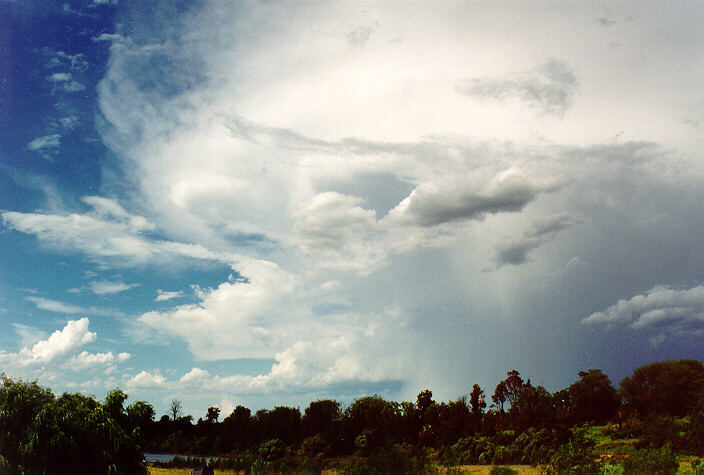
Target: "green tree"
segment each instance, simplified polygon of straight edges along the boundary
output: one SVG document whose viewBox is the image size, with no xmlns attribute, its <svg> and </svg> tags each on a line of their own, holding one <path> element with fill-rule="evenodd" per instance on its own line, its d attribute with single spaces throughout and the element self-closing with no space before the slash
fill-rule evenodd
<svg viewBox="0 0 704 475">
<path fill-rule="evenodd" d="M 226 417 L 221 425 L 224 443 L 229 451 L 233 448 L 241 450 L 255 444 L 256 434 L 253 427 L 253 422 L 250 409 L 239 404 L 228 417 Z"/>
<path fill-rule="evenodd" d="M 580 425 L 588 422 L 605 423 L 614 417 L 620 405 L 620 400 L 608 377 L 598 369 L 591 369 L 587 371 L 578 372 L 580 379 L 571 385 L 568 389 L 570 419 L 572 423 Z"/>
<path fill-rule="evenodd" d="M 206 421 L 209 423 L 217 423 L 220 413 L 220 408 L 213 406 L 208 408 L 206 417 Z"/>
<path fill-rule="evenodd" d="M 357 437 L 363 435 L 370 450 L 375 450 L 392 441 L 397 432 L 400 425 L 400 416 L 399 405 L 392 401 L 387 401 L 377 395 L 358 398 L 345 411 L 343 417 L 343 440 L 351 451 Z"/>
<path fill-rule="evenodd" d="M 477 431 L 481 429 L 483 414 L 487 405 L 485 400 L 485 396 L 484 392 L 478 384 L 474 384 L 470 396 L 470 412 L 472 424 L 472 430 Z"/>
<path fill-rule="evenodd" d="M 23 461 L 22 444 L 30 439 L 30 427 L 39 411 L 45 406 L 54 402 L 54 396 L 50 390 L 41 387 L 35 382 L 27 382 L 20 380 L 12 380 L 3 375 L 0 390 L 0 454 L 5 460 L 9 467 L 20 467 Z"/>
<path fill-rule="evenodd" d="M 342 413 L 339 402 L 334 400 L 320 400 L 311 402 L 304 412 L 303 419 L 304 434 L 307 436 L 323 433 L 327 433 L 331 428 L 339 423 Z"/>
<path fill-rule="evenodd" d="M 554 422 L 555 418 L 555 409 L 553 403 L 553 397 L 546 389 L 541 386 L 524 386 L 518 390 L 517 397 L 515 401 L 512 405 L 509 412 L 517 429 L 523 430 L 529 427 L 534 427 L 539 428 L 551 426 Z"/>
<path fill-rule="evenodd" d="M 492 400 L 494 404 L 499 410 L 500 414 L 504 412 L 504 405 L 506 401 L 507 397 L 506 385 L 505 381 L 500 381 L 497 385 L 494 393 L 492 396 Z"/>
<path fill-rule="evenodd" d="M 114 390 L 103 405 L 91 397 L 66 393 L 56 399 L 49 390 L 41 388 L 37 384 L 3 378 L 3 384 L 0 390 L 0 454 L 6 461 L 4 472 L 9 473 L 64 473 L 90 474 L 95 473 L 144 473 L 141 449 L 117 419 L 126 420 L 126 415 L 118 409 L 121 391 Z M 24 427 L 16 426 L 19 421 Z"/>
<path fill-rule="evenodd" d="M 627 410 L 644 416 L 652 413 L 675 416 L 684 416 L 693 405 L 698 401 L 704 387 L 704 363 L 694 360 L 680 360 L 678 361 L 662 361 L 637 368 L 631 376 L 623 379 L 620 384 L 620 390 Z"/>
<path fill-rule="evenodd" d="M 436 403 L 432 398 L 432 390 L 427 389 L 420 392 L 417 396 L 417 401 L 416 405 L 420 412 L 423 413 L 431 406 Z"/>
<path fill-rule="evenodd" d="M 128 426 L 133 436 L 139 445 L 144 449 L 147 441 L 153 434 L 153 429 L 155 413 L 153 406 L 145 401 L 137 401 L 126 408 L 126 417 L 128 422 Z"/>
</svg>

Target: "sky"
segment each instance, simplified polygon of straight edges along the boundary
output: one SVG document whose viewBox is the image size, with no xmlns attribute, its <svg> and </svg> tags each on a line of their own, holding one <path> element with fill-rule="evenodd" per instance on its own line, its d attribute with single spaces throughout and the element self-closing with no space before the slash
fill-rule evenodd
<svg viewBox="0 0 704 475">
<path fill-rule="evenodd" d="M 227 415 L 238 403 L 254 409 L 286 405 L 305 408 L 311 400 L 334 398 L 347 403 L 367 393 L 407 401 L 429 387 L 437 400 L 451 400 L 470 392 L 476 382 L 489 394 L 510 369 L 554 392 L 568 386 L 586 369 L 602 368 L 615 384 L 639 366 L 659 360 L 704 357 L 704 90 L 704 4 L 697 2 L 286 2 L 70 0 L 66 1 L 0 1 L 0 367 L 7 376 L 38 381 L 56 392 L 79 391 L 101 398 L 113 387 L 153 404 L 160 415 L 175 398 L 197 419 L 214 405 Z"/>
</svg>

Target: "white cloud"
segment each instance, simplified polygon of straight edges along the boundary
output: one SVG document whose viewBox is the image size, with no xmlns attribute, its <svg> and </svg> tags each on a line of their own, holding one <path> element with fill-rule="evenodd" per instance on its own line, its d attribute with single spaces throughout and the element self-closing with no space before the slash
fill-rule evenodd
<svg viewBox="0 0 704 475">
<path fill-rule="evenodd" d="M 48 77 L 48 81 L 55 82 L 67 82 L 72 80 L 72 75 L 69 73 L 55 73 Z"/>
<path fill-rule="evenodd" d="M 25 297 L 25 299 L 35 304 L 39 308 L 41 309 L 59 313 L 73 314 L 86 313 L 85 309 L 81 307 L 63 302 L 41 297 L 33 297 Z"/>
<path fill-rule="evenodd" d="M 532 368 L 548 364 L 535 354 L 535 342 L 562 331 L 554 322 L 573 325 L 594 310 L 592 297 L 628 285 L 646 289 L 656 282 L 692 282 L 701 277 L 695 267 L 702 259 L 702 169 L 700 134 L 681 120 L 703 115 L 694 105 L 703 74 L 691 57 L 702 57 L 696 34 L 681 27 L 655 46 L 651 40 L 665 16 L 643 11 L 644 21 L 618 28 L 627 39 L 621 48 L 608 48 L 614 29 L 604 30 L 594 19 L 604 14 L 589 7 L 571 12 L 569 23 L 554 7 L 452 3 L 378 4 L 363 8 L 342 2 L 299 5 L 250 4 L 233 16 L 229 1 L 208 0 L 174 20 L 156 7 L 153 19 L 136 18 L 134 36 L 102 34 L 94 42 L 109 42 L 111 59 L 98 88 L 102 138 L 121 171 L 103 176 L 103 190 L 130 190 L 121 201 L 93 197 L 84 200 L 92 209 L 25 213 L 3 212 L 4 226 L 36 236 L 40 244 L 63 253 L 82 253 L 101 267 L 155 265 L 187 258 L 225 263 L 247 279 L 197 291 L 197 302 L 143 313 L 136 329 L 181 339 L 196 359 L 275 358 L 275 368 L 260 375 L 215 375 L 192 371 L 183 376 L 195 384 L 253 392 L 394 379 L 438 386 L 450 398 L 466 390 L 466 381 L 503 373 L 516 357 Z M 186 368 L 138 373 L 132 383 L 175 388 Z M 687 322 L 683 305 L 645 309 L 635 322 Z M 481 272 L 492 264 L 520 264 L 539 252 L 531 266 L 510 265 L 497 272 Z M 568 216 L 585 216 L 578 232 L 567 232 Z M 62 70 L 74 74 L 54 87 L 82 78 L 60 57 Z M 470 363 L 477 358 L 492 362 L 480 368 Z M 156 300 L 167 301 L 174 293 L 161 292 Z M 565 349 L 582 343 L 566 337 Z M 523 321 L 522 332 L 507 332 Z"/>
<path fill-rule="evenodd" d="M 142 324 L 165 333 L 177 336 L 185 340 L 191 353 L 200 359 L 210 360 L 241 357 L 256 358 L 269 356 L 282 344 L 280 335 L 274 335 L 268 327 L 292 310 L 292 298 L 297 287 L 297 280 L 295 276 L 281 269 L 273 263 L 241 257 L 232 267 L 247 278 L 247 282 L 224 282 L 214 289 L 200 290 L 200 303 L 179 306 L 169 311 L 162 312 L 154 311 L 143 314 L 139 319 Z"/>
<path fill-rule="evenodd" d="M 36 235 L 41 242 L 50 247 L 65 252 L 79 251 L 104 266 L 120 267 L 137 265 L 159 259 L 168 258 L 175 259 L 184 257 L 228 263 L 234 259 L 233 255 L 214 252 L 201 245 L 164 241 L 151 238 L 144 234 L 155 229 L 154 225 L 141 216 L 129 214 L 115 201 L 99 197 L 84 197 L 83 201 L 92 207 L 93 211 L 86 214 L 71 214 L 65 215 L 38 213 L 24 213 L 5 211 L 1 213 L 4 226 L 23 232 Z"/>
<path fill-rule="evenodd" d="M 43 151 L 41 150 L 56 148 L 60 146 L 60 140 L 61 136 L 58 134 L 52 134 L 47 136 L 37 137 L 27 144 L 27 149 L 31 151 Z"/>
<path fill-rule="evenodd" d="M 378 241 L 372 238 L 382 231 L 377 222 L 375 210 L 361 208 L 362 199 L 333 192 L 325 192 L 317 195 L 310 200 L 300 204 L 294 212 L 296 222 L 293 233 L 295 241 L 307 258 L 314 260 L 327 267 L 340 270 L 357 270 L 363 273 L 376 267 L 385 257 L 384 250 Z"/>
<path fill-rule="evenodd" d="M 593 313 L 581 322 L 586 324 L 595 323 L 608 323 L 629 324 L 636 329 L 651 327 L 669 327 L 686 329 L 690 325 L 700 326 L 704 325 L 704 286 L 700 285 L 692 288 L 679 290 L 664 286 L 655 286 L 644 294 L 637 295 L 627 300 L 621 299 L 614 305 L 602 311 Z"/>
<path fill-rule="evenodd" d="M 193 368 L 191 371 L 183 375 L 179 380 L 180 383 L 184 383 L 188 384 L 196 383 L 205 379 L 210 376 L 208 372 L 199 368 Z"/>
<path fill-rule="evenodd" d="M 83 369 L 95 366 L 103 366 L 112 364 L 118 362 L 123 362 L 127 360 L 132 356 L 128 353 L 120 353 L 116 356 L 111 352 L 92 354 L 84 351 L 68 360 L 66 364 L 68 367 L 74 371 L 79 371 Z"/>
<path fill-rule="evenodd" d="M 143 371 L 127 380 L 126 384 L 128 388 L 162 388 L 168 385 L 166 378 L 160 375 L 147 372 L 148 371 Z"/>
<path fill-rule="evenodd" d="M 119 281 L 115 282 L 105 281 L 94 281 L 89 283 L 89 288 L 93 293 L 98 295 L 111 294 L 123 292 L 130 289 L 138 286 L 140 284 L 127 284 L 123 282 Z"/>
<path fill-rule="evenodd" d="M 68 321 L 64 329 L 53 332 L 46 340 L 42 340 L 29 347 L 24 347 L 19 353 L 14 355 L 23 365 L 34 364 L 43 364 L 48 363 L 59 357 L 67 355 L 86 343 L 90 343 L 96 339 L 96 334 L 88 330 L 89 322 L 88 318 L 80 318 L 82 319 Z"/>
<path fill-rule="evenodd" d="M 86 307 L 79 306 L 55 300 L 39 297 L 27 296 L 24 299 L 33 303 L 40 309 L 58 313 L 71 314 L 71 315 L 80 314 L 89 314 L 95 316 L 122 316 L 125 314 L 118 310 L 95 307 L 94 306 Z"/>
<path fill-rule="evenodd" d="M 183 297 L 183 291 L 164 291 L 161 289 L 157 289 L 157 296 L 154 301 L 167 301 L 175 298 L 179 298 Z"/>
</svg>

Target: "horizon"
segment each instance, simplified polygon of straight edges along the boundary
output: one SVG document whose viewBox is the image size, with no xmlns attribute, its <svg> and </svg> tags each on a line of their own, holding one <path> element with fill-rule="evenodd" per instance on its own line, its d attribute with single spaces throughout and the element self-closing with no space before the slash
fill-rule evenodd
<svg viewBox="0 0 704 475">
<path fill-rule="evenodd" d="M 704 5 L 695 3 L 443 3 L 367 2 L 363 4 L 258 2 L 78 0 L 46 2 L 0 0 L 0 235 L 0 368 L 8 377 L 35 380 L 57 392 L 82 392 L 100 398 L 118 386 L 134 400 L 148 400 L 161 415 L 175 397 L 196 419 L 214 405 L 226 416 L 237 404 L 256 409 L 285 405 L 300 408 L 319 398 L 347 403 L 373 393 L 392 400 L 412 400 L 425 388 L 444 402 L 468 394 L 476 383 L 489 395 L 510 369 L 553 392 L 578 380 L 578 371 L 601 368 L 615 386 L 639 366 L 661 360 L 704 359 L 704 243 L 703 68 Z"/>
</svg>

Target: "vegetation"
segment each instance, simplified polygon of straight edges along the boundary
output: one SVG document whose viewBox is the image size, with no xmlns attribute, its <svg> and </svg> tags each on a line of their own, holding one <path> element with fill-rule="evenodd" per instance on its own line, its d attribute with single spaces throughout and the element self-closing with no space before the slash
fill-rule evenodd
<svg viewBox="0 0 704 475">
<path fill-rule="evenodd" d="M 122 406 L 127 396 L 118 389 L 109 392 L 104 403 L 83 395 L 65 393 L 57 398 L 49 390 L 32 383 L 12 380 L 3 376 L 0 388 L 0 465 L 3 473 L 88 473 L 145 473 L 142 450 L 138 443 L 141 438 L 141 429 L 137 413 L 143 410 L 145 402 L 126 410 Z"/>
<path fill-rule="evenodd" d="M 675 473 L 683 456 L 694 474 L 704 472 L 704 364 L 694 360 L 658 362 L 637 369 L 616 388 L 599 369 L 580 372 L 572 386 L 553 393 L 524 379 L 514 369 L 495 387 L 488 410 L 485 391 L 475 383 L 469 396 L 446 402 L 436 402 L 430 390 L 421 391 L 414 402 L 393 402 L 376 395 L 361 397 L 344 409 L 338 401 L 327 399 L 312 402 L 304 411 L 285 405 L 253 412 L 240 405 L 222 419 L 219 407 L 211 407 L 195 424 L 191 415 L 183 415 L 181 400 L 173 399 L 168 413 L 156 421 L 153 407 L 142 400 L 124 408 L 127 395 L 116 388 L 101 402 L 80 394 L 64 394 L 58 397 L 33 382 L 16 381 L 3 377 L 0 389 L 0 473 L 144 473 L 142 451 L 207 455 L 213 458 L 179 457 L 160 466 L 185 467 L 205 466 L 256 473 L 288 472 L 318 473 L 325 468 L 333 468 L 339 473 L 416 473 L 432 471 L 434 466 L 493 465 L 492 473 L 512 473 L 508 465 L 537 465 L 552 473 L 599 473 L 618 474 L 641 473 Z"/>
</svg>

